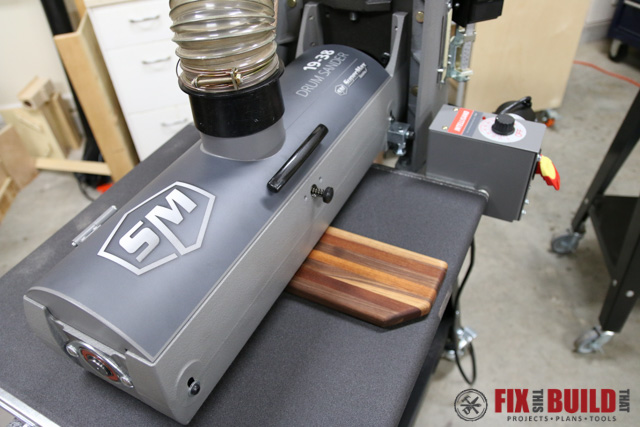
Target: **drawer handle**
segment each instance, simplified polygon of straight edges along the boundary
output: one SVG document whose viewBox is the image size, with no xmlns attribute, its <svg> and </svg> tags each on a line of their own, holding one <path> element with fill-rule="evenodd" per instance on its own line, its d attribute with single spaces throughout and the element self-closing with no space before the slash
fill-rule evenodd
<svg viewBox="0 0 640 427">
<path fill-rule="evenodd" d="M 163 127 L 171 127 L 182 124 L 187 123 L 189 119 L 188 118 L 184 118 L 171 122 L 162 122 L 161 125 Z"/>
<path fill-rule="evenodd" d="M 172 58 L 169 56 L 166 57 L 153 60 L 143 60 L 141 61 L 143 65 L 150 65 L 168 61 Z"/>
<path fill-rule="evenodd" d="M 129 21 L 130 23 L 135 24 L 157 20 L 161 17 L 160 16 L 159 14 L 154 16 L 149 16 L 141 18 L 130 18 Z"/>
</svg>

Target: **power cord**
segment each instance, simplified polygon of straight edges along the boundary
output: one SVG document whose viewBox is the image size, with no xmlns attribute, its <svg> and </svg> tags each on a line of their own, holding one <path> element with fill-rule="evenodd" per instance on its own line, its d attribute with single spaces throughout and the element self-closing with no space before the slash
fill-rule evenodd
<svg viewBox="0 0 640 427">
<path fill-rule="evenodd" d="M 85 187 L 85 185 L 81 179 L 77 179 L 77 183 L 80 191 L 87 200 L 92 201 L 92 202 L 96 200 L 96 198 L 94 198 L 88 194 L 87 190 Z"/>
<path fill-rule="evenodd" d="M 468 343 L 469 354 L 471 358 L 472 368 L 472 375 L 471 380 L 465 373 L 461 365 L 458 353 L 458 349 L 457 334 L 454 332 L 456 336 L 454 349 L 455 361 L 460 373 L 467 384 L 471 385 L 475 382 L 477 377 L 476 359 L 472 341 Z M 470 248 L 470 263 L 457 293 L 454 303 L 454 312 L 456 316 L 459 316 L 460 310 L 460 300 L 463 291 L 474 265 L 475 259 L 475 239 L 473 239 Z"/>
<path fill-rule="evenodd" d="M 514 101 L 506 105 L 502 104 L 496 114 L 506 114 L 514 110 L 521 108 L 532 108 L 531 96 L 526 96 L 516 101 Z"/>
</svg>

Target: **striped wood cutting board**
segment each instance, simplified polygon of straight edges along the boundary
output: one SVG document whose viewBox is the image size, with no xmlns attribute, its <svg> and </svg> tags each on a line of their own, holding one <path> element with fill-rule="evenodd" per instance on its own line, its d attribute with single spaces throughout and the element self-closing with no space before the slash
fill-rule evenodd
<svg viewBox="0 0 640 427">
<path fill-rule="evenodd" d="M 382 327 L 393 326 L 426 315 L 430 310 L 447 270 L 447 264 L 439 260 L 335 228 L 329 227 L 289 284 L 287 290 L 291 293 Z"/>
</svg>

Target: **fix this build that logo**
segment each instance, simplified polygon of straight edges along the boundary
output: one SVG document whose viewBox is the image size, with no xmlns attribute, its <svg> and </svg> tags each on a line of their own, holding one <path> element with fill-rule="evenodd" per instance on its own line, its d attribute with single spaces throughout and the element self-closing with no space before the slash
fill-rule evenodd
<svg viewBox="0 0 640 427">
<path fill-rule="evenodd" d="M 536 422 L 581 422 L 585 421 L 604 422 L 616 422 L 616 413 L 630 413 L 630 390 L 596 389 L 495 389 L 495 413 L 507 414 L 507 421 Z"/>
</svg>

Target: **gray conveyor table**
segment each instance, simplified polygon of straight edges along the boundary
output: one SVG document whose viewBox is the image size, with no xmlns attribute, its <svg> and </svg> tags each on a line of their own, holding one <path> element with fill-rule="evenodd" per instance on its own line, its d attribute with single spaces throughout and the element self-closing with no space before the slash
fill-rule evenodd
<svg viewBox="0 0 640 427">
<path fill-rule="evenodd" d="M 399 423 L 423 365 L 486 203 L 482 194 L 432 181 L 422 176 L 373 166 L 333 223 L 337 227 L 446 261 L 449 267 L 445 281 L 430 314 L 425 318 L 397 328 L 383 329 L 284 293 L 278 300 L 191 423 L 195 425 L 241 426 L 246 425 L 317 425 L 328 426 L 345 425 L 390 426 Z M 19 264 L 0 279 L 0 387 L 61 426 L 105 426 L 124 425 L 147 426 L 178 425 L 172 420 L 52 352 L 28 328 L 22 306 L 22 296 L 30 286 L 72 249 L 71 240 L 110 205 L 122 206 L 161 170 L 197 141 L 198 133 L 190 126 L 182 131 L 99 198 Z"/>
</svg>

